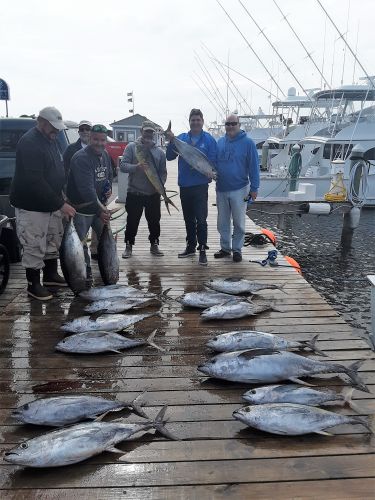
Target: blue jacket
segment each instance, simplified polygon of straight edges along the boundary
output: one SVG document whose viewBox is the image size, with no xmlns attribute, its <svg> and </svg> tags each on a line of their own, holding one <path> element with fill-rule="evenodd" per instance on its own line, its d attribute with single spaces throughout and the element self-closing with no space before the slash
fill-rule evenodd
<svg viewBox="0 0 375 500">
<path fill-rule="evenodd" d="M 182 157 L 179 157 L 178 162 L 178 185 L 181 187 L 188 187 L 205 184 L 212 182 L 207 177 L 191 167 Z M 217 149 L 217 142 L 209 133 L 202 131 L 195 145 L 198 149 L 206 155 L 208 159 L 216 169 Z M 178 155 L 174 148 L 173 142 L 170 142 L 166 151 L 166 156 L 167 160 L 174 160 Z M 179 139 L 189 144 L 192 144 L 190 131 L 187 133 L 183 133 L 176 137 Z"/>
<path fill-rule="evenodd" d="M 250 192 L 256 192 L 259 188 L 259 159 L 255 144 L 252 139 L 247 136 L 245 131 L 241 130 L 237 136 L 231 139 L 226 135 L 218 140 L 217 169 L 217 179 L 216 190 L 222 192 L 233 191 L 241 189 L 250 183 Z"/>
</svg>

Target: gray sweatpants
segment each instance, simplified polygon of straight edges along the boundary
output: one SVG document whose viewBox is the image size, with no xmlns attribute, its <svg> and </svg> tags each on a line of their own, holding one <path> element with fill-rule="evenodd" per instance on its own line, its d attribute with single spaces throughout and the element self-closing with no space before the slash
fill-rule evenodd
<svg viewBox="0 0 375 500">
<path fill-rule="evenodd" d="M 40 269 L 44 268 L 44 261 L 50 259 L 57 259 L 59 256 L 59 250 L 63 235 L 62 215 L 60 211 L 52 212 L 43 212 L 29 211 L 15 208 L 16 218 L 17 234 L 22 247 L 22 264 L 25 268 Z"/>
</svg>

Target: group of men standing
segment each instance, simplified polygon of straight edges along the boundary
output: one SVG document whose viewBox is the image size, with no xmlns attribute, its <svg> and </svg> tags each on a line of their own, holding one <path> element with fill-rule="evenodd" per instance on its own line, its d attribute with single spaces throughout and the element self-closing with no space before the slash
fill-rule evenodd
<svg viewBox="0 0 375 500">
<path fill-rule="evenodd" d="M 110 157 L 104 148 L 107 140 L 107 129 L 102 125 L 93 125 L 87 121 L 82 121 L 79 126 L 80 140 L 66 149 L 64 158 L 56 141 L 58 132 L 66 128 L 60 112 L 55 107 L 46 107 L 41 110 L 38 116 L 36 126 L 23 135 L 17 146 L 15 174 L 12 183 L 9 202 L 15 207 L 18 238 L 22 246 L 22 264 L 25 268 L 28 285 L 27 291 L 30 296 L 39 300 L 48 300 L 53 297 L 47 286 L 66 286 L 65 280 L 58 274 L 58 257 L 63 234 L 63 219 L 73 218 L 77 232 L 84 245 L 88 283 L 92 279 L 90 261 L 87 249 L 86 238 L 89 228 L 93 227 L 99 238 L 104 224 L 109 223 L 110 213 L 105 205 L 112 190 L 112 167 Z M 43 285 L 39 274 L 43 268 Z"/>
<path fill-rule="evenodd" d="M 225 124 L 226 135 L 217 141 L 208 133 L 203 130 L 204 120 L 200 109 L 192 109 L 189 116 L 190 131 L 180 134 L 178 138 L 200 150 L 209 160 L 217 172 L 216 193 L 218 214 L 217 219 L 217 228 L 220 235 L 220 249 L 214 254 L 214 258 L 233 257 L 233 262 L 240 262 L 242 258 L 242 249 L 244 241 L 247 202 L 249 198 L 256 200 L 259 184 L 259 161 L 255 144 L 240 127 L 238 116 L 233 114 L 227 117 Z M 173 145 L 174 134 L 170 131 L 166 132 L 169 143 L 165 154 L 161 149 L 156 147 L 154 140 L 155 126 L 150 122 L 144 122 L 138 142 L 150 150 L 152 161 L 164 185 L 167 177 L 166 162 L 178 158 L 178 183 L 180 190 L 180 197 L 186 231 L 186 249 L 178 254 L 179 259 L 194 256 L 199 251 L 199 264 L 207 266 L 207 234 L 208 190 L 210 179 L 190 166 L 188 162 L 178 154 Z M 163 255 L 158 246 L 160 234 L 160 196 L 144 173 L 146 166 L 138 161 L 135 153 L 136 143 L 131 143 L 126 147 L 120 166 L 121 171 L 129 174 L 129 184 L 126 204 L 127 220 L 125 235 L 126 247 L 122 257 L 127 258 L 132 257 L 133 247 L 143 209 L 148 223 L 151 254 L 158 256 Z"/>
<path fill-rule="evenodd" d="M 73 218 L 77 232 L 84 246 L 88 282 L 92 282 L 91 263 L 86 241 L 90 226 L 98 240 L 105 224 L 110 222 L 110 213 L 106 206 L 112 191 L 113 170 L 110 157 L 106 151 L 107 131 L 105 126 L 84 120 L 79 123 L 79 140 L 68 147 L 62 156 L 56 139 L 58 133 L 65 128 L 61 114 L 56 108 L 48 107 L 40 110 L 36 126 L 26 133 L 18 143 L 16 157 L 16 169 L 11 188 L 10 201 L 16 210 L 17 232 L 22 248 L 22 263 L 25 268 L 29 295 L 40 300 L 50 300 L 52 295 L 46 286 L 67 286 L 64 280 L 58 273 L 58 256 L 63 234 L 63 219 Z M 241 130 L 237 115 L 228 116 L 225 123 L 226 135 L 217 141 L 208 133 L 203 130 L 204 121 L 202 112 L 198 109 L 192 109 L 189 116 L 190 131 L 177 136 L 181 140 L 190 144 L 204 153 L 217 172 L 216 192 L 218 213 L 217 226 L 220 236 L 220 248 L 214 255 L 215 259 L 233 255 L 233 262 L 242 261 L 241 251 L 244 242 L 246 209 L 248 195 L 255 201 L 259 184 L 259 168 L 257 151 L 254 142 Z M 163 186 L 167 178 L 166 160 L 174 160 L 178 155 L 173 144 L 174 134 L 170 131 L 166 133 L 169 143 L 166 152 L 156 146 L 154 139 L 156 130 L 153 122 L 145 121 L 142 126 L 140 138 L 127 146 L 120 164 L 121 171 L 129 173 L 128 190 L 126 204 L 127 217 L 124 258 L 131 258 L 141 217 L 144 210 L 149 230 L 150 252 L 156 256 L 164 256 L 159 248 L 161 207 L 161 197 L 146 175 L 147 164 L 137 159 L 137 146 L 145 148 Z M 186 231 L 186 248 L 177 257 L 184 258 L 195 255 L 199 250 L 199 264 L 207 265 L 207 234 L 208 186 L 211 180 L 190 166 L 183 158 L 178 157 L 178 180 L 182 208 Z M 43 268 L 43 284 L 41 284 L 40 272 Z"/>
</svg>

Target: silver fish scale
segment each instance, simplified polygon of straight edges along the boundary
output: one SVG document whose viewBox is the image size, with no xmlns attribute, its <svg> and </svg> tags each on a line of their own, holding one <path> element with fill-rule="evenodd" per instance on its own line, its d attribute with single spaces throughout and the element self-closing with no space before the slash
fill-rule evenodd
<svg viewBox="0 0 375 500">
<path fill-rule="evenodd" d="M 193 168 L 198 171 L 202 174 L 211 179 L 216 179 L 216 173 L 213 167 L 206 156 L 197 148 L 181 140 L 174 136 L 173 141 L 174 145 L 181 157 Z"/>
<path fill-rule="evenodd" d="M 106 315 L 98 317 L 95 321 L 86 316 L 80 317 L 64 324 L 61 329 L 68 332 L 81 333 L 91 331 L 119 331 L 140 321 L 153 315 L 151 314 L 136 314 L 132 315 L 115 314 L 111 315 Z"/>
<path fill-rule="evenodd" d="M 283 435 L 299 435 L 324 431 L 324 429 L 330 428 L 338 425 L 354 423 L 354 424 L 363 423 L 359 417 L 342 415 L 315 407 L 284 403 L 286 404 L 267 404 L 247 407 L 234 411 L 233 416 L 247 425 L 266 432 Z"/>
<path fill-rule="evenodd" d="M 64 339 L 57 344 L 55 349 L 63 352 L 82 353 L 95 353 L 120 350 L 138 346 L 145 344 L 145 341 L 141 340 L 127 338 L 112 332 L 99 331 L 95 332 L 85 332 L 69 336 Z"/>
<path fill-rule="evenodd" d="M 315 406 L 323 404 L 327 402 L 341 401 L 344 399 L 343 395 L 331 390 L 319 390 L 309 387 L 304 387 L 297 384 L 286 384 L 282 385 L 273 385 L 255 388 L 244 393 L 243 398 L 247 401 L 253 404 L 286 403 L 290 403 Z"/>
<path fill-rule="evenodd" d="M 84 310 L 87 312 L 94 313 L 100 311 L 105 311 L 106 314 L 121 313 L 134 308 L 139 307 L 150 302 L 151 298 L 137 297 L 133 297 L 131 296 L 127 298 L 125 297 L 115 297 L 112 299 L 106 299 L 95 301 L 85 307 Z"/>
<path fill-rule="evenodd" d="M 84 291 L 79 294 L 80 297 L 92 301 L 106 299 L 110 299 L 114 297 L 147 297 L 151 298 L 155 297 L 155 294 L 148 292 L 143 291 L 130 286 L 124 285 L 120 285 L 119 284 L 106 286 L 96 287 Z"/>
<path fill-rule="evenodd" d="M 12 416 L 25 423 L 37 425 L 57 426 L 62 426 L 70 424 L 111 411 L 116 411 L 124 408 L 128 405 L 119 402 L 95 396 L 85 395 L 71 396 L 60 396 L 34 400 L 18 408 L 12 412 Z"/>
<path fill-rule="evenodd" d="M 188 307 L 192 307 L 201 308 L 205 309 L 215 305 L 221 304 L 228 301 L 242 300 L 227 294 L 213 291 L 200 291 L 198 292 L 190 292 L 185 294 L 178 299 L 181 304 Z"/>
<path fill-rule="evenodd" d="M 206 309 L 201 313 L 201 317 L 206 320 L 223 319 L 237 319 L 258 314 L 271 308 L 271 305 L 265 303 L 261 304 L 256 304 L 248 302 L 240 301 L 231 301 L 224 304 L 219 304 Z"/>
<path fill-rule="evenodd" d="M 122 423 L 117 421 L 111 422 L 93 422 L 80 424 L 50 432 L 36 438 L 27 441 L 6 453 L 4 457 L 7 462 L 34 467 L 53 467 L 67 465 L 80 462 L 111 448 L 122 441 L 127 439 L 134 434 L 140 431 L 148 429 L 153 425 L 148 423 L 142 424 L 138 424 Z"/>
<path fill-rule="evenodd" d="M 261 290 L 266 289 L 275 289 L 279 287 L 277 285 L 257 283 L 255 282 L 240 278 L 220 278 L 216 279 L 212 279 L 204 284 L 206 286 L 219 292 L 235 295 L 247 294 L 254 294 Z"/>
<path fill-rule="evenodd" d="M 60 248 L 60 262 L 63 274 L 66 281 L 69 286 L 74 293 L 79 293 L 83 291 L 88 287 L 86 266 L 83 247 L 75 228 L 72 220 L 71 219 L 64 229 L 64 233 Z"/>
<path fill-rule="evenodd" d="M 289 348 L 297 348 L 301 346 L 300 342 L 292 341 L 288 341 L 287 339 L 269 333 L 251 330 L 245 331 L 237 331 L 229 332 L 219 335 L 207 342 L 207 346 L 218 351 L 225 352 L 253 349 L 276 349 L 285 350 Z"/>
</svg>

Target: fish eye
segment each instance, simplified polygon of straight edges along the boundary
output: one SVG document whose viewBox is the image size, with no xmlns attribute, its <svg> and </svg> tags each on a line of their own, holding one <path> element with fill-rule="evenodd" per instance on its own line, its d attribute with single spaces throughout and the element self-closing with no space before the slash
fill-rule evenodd
<svg viewBox="0 0 375 500">
<path fill-rule="evenodd" d="M 23 407 L 24 410 L 28 410 L 29 408 L 29 404 L 25 404 Z"/>
<path fill-rule="evenodd" d="M 215 359 L 210 362 L 213 364 L 215 364 L 217 360 Z"/>
<path fill-rule="evenodd" d="M 216 337 L 215 337 L 211 340 L 215 342 L 219 339 Z"/>
<path fill-rule="evenodd" d="M 23 449 L 27 449 L 28 448 L 28 444 L 25 442 L 23 443 L 19 446 Z"/>
<path fill-rule="evenodd" d="M 251 389 L 253 390 L 250 390 L 251 395 L 252 394 L 256 394 L 256 390 L 255 389 Z"/>
<path fill-rule="evenodd" d="M 246 412 L 250 412 L 250 408 L 249 407 L 245 407 L 244 410 Z"/>
</svg>

